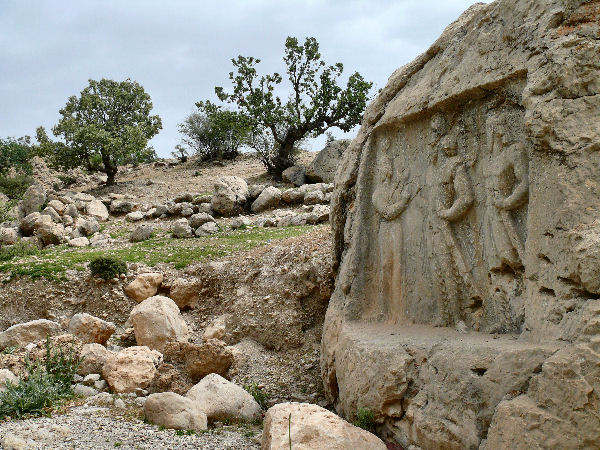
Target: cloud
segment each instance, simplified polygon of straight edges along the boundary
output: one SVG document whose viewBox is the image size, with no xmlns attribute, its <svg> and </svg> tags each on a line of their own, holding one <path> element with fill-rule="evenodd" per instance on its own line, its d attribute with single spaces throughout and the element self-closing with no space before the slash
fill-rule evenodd
<svg viewBox="0 0 600 450">
<path fill-rule="evenodd" d="M 89 78 L 134 79 L 142 84 L 152 97 L 156 112 L 163 118 L 163 131 L 151 142 L 161 156 L 167 156 L 179 140 L 177 125 L 193 110 L 195 101 L 214 98 L 214 85 L 227 86 L 232 58 L 240 54 L 262 58 L 261 69 L 266 72 L 284 71 L 281 59 L 285 39 L 288 35 L 317 37 L 323 58 L 329 63 L 343 62 L 346 72 L 358 71 L 378 87 L 383 87 L 391 73 L 426 49 L 453 20 L 472 3 L 467 0 L 450 0 L 443 2 L 431 0 L 292 0 L 282 1 L 268 0 L 176 1 L 168 2 L 152 0 L 66 2 L 24 2 L 17 0 L 0 0 L 0 117 L 0 137 L 32 135 L 39 124 L 49 128 L 58 121 L 58 112 L 69 96 L 79 93 L 86 85 Z M 315 150 L 322 144 L 322 140 L 314 144 Z"/>
</svg>

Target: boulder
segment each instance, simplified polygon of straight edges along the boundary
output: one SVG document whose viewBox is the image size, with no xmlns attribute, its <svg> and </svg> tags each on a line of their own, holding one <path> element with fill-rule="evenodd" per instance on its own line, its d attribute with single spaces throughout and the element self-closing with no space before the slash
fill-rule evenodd
<svg viewBox="0 0 600 450">
<path fill-rule="evenodd" d="M 233 176 L 224 176 L 218 178 L 214 185 L 214 193 L 211 200 L 211 206 L 214 212 L 222 216 L 231 216 L 236 215 L 242 212 L 249 196 L 248 186 L 245 180 L 239 177 Z"/>
<path fill-rule="evenodd" d="M 174 223 L 172 230 L 173 237 L 178 238 L 188 238 L 193 236 L 193 231 L 189 224 L 189 220 L 185 218 L 181 218 Z"/>
<path fill-rule="evenodd" d="M 22 348 L 30 344 L 46 339 L 47 336 L 54 336 L 61 333 L 61 328 L 58 323 L 44 319 L 36 320 L 11 326 L 0 334 L 0 351 L 8 347 L 13 347 Z"/>
<path fill-rule="evenodd" d="M 184 193 L 180 194 L 172 200 L 176 203 L 192 203 L 194 199 L 194 197 L 192 193 Z"/>
<path fill-rule="evenodd" d="M 304 166 L 300 165 L 295 165 L 286 169 L 282 173 L 282 178 L 284 182 L 293 184 L 297 187 L 301 186 L 306 183 L 306 170 Z"/>
<path fill-rule="evenodd" d="M 19 217 L 22 218 L 27 216 L 35 212 L 39 212 L 46 201 L 46 191 L 43 186 L 38 184 L 34 184 L 29 186 L 23 195 L 23 198 L 19 205 Z"/>
<path fill-rule="evenodd" d="M 169 429 L 186 430 L 203 431 L 207 429 L 207 416 L 192 400 L 172 392 L 163 392 L 159 393 L 151 394 L 146 400 L 143 407 L 145 418 L 152 423 Z"/>
<path fill-rule="evenodd" d="M 17 231 L 13 228 L 4 227 L 0 227 L 0 246 L 5 245 L 12 245 L 16 243 L 18 239 L 18 235 Z"/>
<path fill-rule="evenodd" d="M 159 295 L 148 298 L 133 308 L 130 314 L 130 319 L 135 332 L 136 342 L 140 345 L 144 345 L 162 352 L 167 342 L 187 342 L 189 335 L 189 331 L 186 323 L 181 315 L 178 307 L 174 301 L 169 298 Z"/>
<path fill-rule="evenodd" d="M 42 215 L 46 215 L 51 217 L 52 221 L 56 223 L 61 222 L 61 218 L 54 208 L 47 206 L 47 207 L 43 209 L 41 213 Z"/>
<path fill-rule="evenodd" d="M 71 247 L 74 247 L 79 248 L 86 247 L 90 245 L 89 239 L 86 237 L 77 237 L 79 238 L 75 238 L 68 240 L 67 244 Z"/>
<path fill-rule="evenodd" d="M 162 273 L 141 273 L 133 281 L 126 286 L 124 290 L 127 295 L 139 303 L 148 298 L 154 296 L 157 292 L 159 287 L 162 283 L 164 278 Z"/>
<path fill-rule="evenodd" d="M 74 204 L 68 204 L 70 205 L 66 206 L 64 214 L 65 215 L 69 216 L 75 219 L 75 218 L 79 217 L 79 212 Z"/>
<path fill-rule="evenodd" d="M 48 207 L 52 207 L 59 215 L 61 215 L 65 212 L 66 206 L 64 203 L 57 199 L 53 199 L 48 202 Z"/>
<path fill-rule="evenodd" d="M 76 193 L 74 197 L 73 196 L 75 202 L 79 202 L 86 203 L 93 201 L 96 198 L 90 194 L 88 194 L 83 192 L 79 192 L 77 193 Z"/>
<path fill-rule="evenodd" d="M 81 360 L 78 370 L 78 374 L 84 376 L 96 373 L 101 373 L 106 362 L 110 359 L 114 358 L 115 352 L 108 350 L 102 345 L 95 343 L 83 345 L 79 355 Z"/>
<path fill-rule="evenodd" d="M 33 212 L 20 220 L 19 227 L 20 231 L 22 232 L 24 236 L 31 236 L 35 230 L 35 226 L 38 221 L 41 217 L 41 214 L 38 212 Z"/>
<path fill-rule="evenodd" d="M 316 224 L 329 221 L 330 207 L 326 205 L 315 205 L 312 210 L 312 211 L 306 214 L 306 223 L 311 224 Z"/>
<path fill-rule="evenodd" d="M 250 185 L 249 188 L 249 195 L 248 199 L 251 200 L 255 200 L 262 192 L 267 186 L 268 185 L 263 184 L 259 184 L 257 185 Z"/>
<path fill-rule="evenodd" d="M 230 348 L 223 342 L 216 339 L 209 339 L 199 344 L 184 342 L 170 342 L 164 345 L 164 354 L 165 362 L 170 362 L 179 365 L 183 365 L 184 371 L 194 382 L 199 380 L 211 373 L 216 373 L 222 375 L 226 375 L 228 370 L 233 363 L 234 357 Z"/>
<path fill-rule="evenodd" d="M 233 230 L 238 229 L 244 227 L 250 226 L 252 222 L 251 221 L 248 217 L 244 216 L 240 216 L 234 219 L 233 219 L 230 225 Z"/>
<path fill-rule="evenodd" d="M 273 186 L 269 186 L 263 190 L 259 196 L 252 204 L 251 208 L 253 213 L 259 213 L 268 209 L 274 208 L 278 206 L 280 202 L 282 194 L 280 189 Z"/>
<path fill-rule="evenodd" d="M 82 235 L 86 236 L 90 236 L 100 231 L 100 225 L 96 219 L 92 217 L 84 218 L 79 216 L 75 221 L 75 227 Z"/>
<path fill-rule="evenodd" d="M 11 372 L 10 370 L 6 369 L 0 369 L 0 392 L 2 392 L 6 390 L 6 385 L 7 383 L 11 383 L 15 386 L 18 382 L 18 377 Z"/>
<path fill-rule="evenodd" d="M 108 322 L 86 313 L 78 313 L 73 316 L 69 322 L 68 331 L 80 339 L 83 343 L 96 343 L 105 345 L 107 341 L 114 332 L 116 328 L 112 322 Z"/>
<path fill-rule="evenodd" d="M 265 450 L 288 450 L 290 439 L 295 450 L 311 450 L 330 449 L 341 450 L 350 449 L 373 450 L 387 450 L 386 444 L 373 434 L 367 431 L 352 425 L 333 413 L 317 405 L 305 403 L 281 403 L 272 407 L 267 411 L 263 422 L 264 428 L 261 441 L 261 448 Z"/>
<path fill-rule="evenodd" d="M 306 205 L 311 205 L 320 204 L 325 202 L 325 195 L 322 191 L 318 190 L 314 190 L 314 191 L 307 192 L 304 196 L 303 203 Z"/>
<path fill-rule="evenodd" d="M 154 230 L 154 226 L 147 224 L 142 224 L 134 229 L 131 234 L 130 239 L 131 242 L 139 242 L 144 241 L 150 239 Z"/>
<path fill-rule="evenodd" d="M 224 314 L 212 320 L 210 324 L 206 327 L 202 335 L 203 340 L 215 339 L 220 340 L 226 336 L 227 332 L 227 322 L 230 316 L 228 314 Z"/>
<path fill-rule="evenodd" d="M 109 212 L 107 208 L 103 202 L 99 200 L 95 199 L 86 204 L 85 211 L 86 214 L 100 221 L 104 221 L 108 220 L 109 216 Z"/>
<path fill-rule="evenodd" d="M 130 201 L 126 200 L 112 200 L 110 207 L 110 213 L 115 214 L 126 214 L 132 211 L 135 205 Z"/>
<path fill-rule="evenodd" d="M 202 285 L 196 281 L 189 281 L 178 277 L 171 285 L 169 296 L 177 305 L 181 310 L 194 308 L 199 300 L 199 292 Z"/>
<path fill-rule="evenodd" d="M 125 220 L 129 222 L 136 222 L 144 219 L 144 213 L 140 211 L 136 211 L 126 214 Z"/>
<path fill-rule="evenodd" d="M 305 193 L 301 190 L 297 188 L 289 189 L 285 190 L 282 194 L 282 198 L 281 198 L 284 203 L 291 204 L 298 204 L 303 202 Z"/>
<path fill-rule="evenodd" d="M 313 183 L 321 182 L 328 183 L 332 183 L 334 180 L 336 172 L 340 164 L 343 153 L 349 146 L 351 141 L 346 139 L 342 139 L 338 140 L 334 140 L 326 144 L 326 145 L 313 160 L 306 170 L 306 178 Z"/>
<path fill-rule="evenodd" d="M 149 386 L 156 372 L 156 369 L 162 361 L 162 354 L 155 350 L 151 350 L 145 346 L 130 347 L 110 356 L 107 360 L 102 369 L 102 373 L 103 377 L 114 392 L 119 393 L 135 392 L 138 389 L 144 389 Z"/>
<path fill-rule="evenodd" d="M 215 219 L 210 215 L 206 213 L 198 213 L 193 215 L 188 219 L 189 221 L 189 225 L 193 228 L 195 229 L 209 222 L 215 222 Z"/>
<path fill-rule="evenodd" d="M 195 235 L 198 236 L 203 236 L 218 233 L 219 229 L 216 223 L 214 222 L 207 222 L 201 226 L 195 231 Z"/>
<path fill-rule="evenodd" d="M 262 410 L 259 404 L 255 400 L 252 395 L 241 387 L 229 381 L 215 373 L 211 373 L 202 379 L 199 383 L 194 386 L 186 393 L 186 397 L 191 400 L 199 409 L 205 413 L 209 422 L 230 420 L 231 421 L 240 421 L 251 422 L 261 418 L 262 414 Z"/>
</svg>

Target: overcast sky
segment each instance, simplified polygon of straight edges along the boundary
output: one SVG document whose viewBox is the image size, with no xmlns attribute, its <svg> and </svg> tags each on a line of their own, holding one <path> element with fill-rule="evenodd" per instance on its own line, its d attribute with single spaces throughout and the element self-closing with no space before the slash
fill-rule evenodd
<svg viewBox="0 0 600 450">
<path fill-rule="evenodd" d="M 239 54 L 261 58 L 260 73 L 285 72 L 282 60 L 284 42 L 287 36 L 297 36 L 302 42 L 306 36 L 314 36 L 320 44 L 321 55 L 328 64 L 343 62 L 346 74 L 357 71 L 381 89 L 395 69 L 409 62 L 430 46 L 448 24 L 456 19 L 473 2 L 468 0 L 273 0 L 167 1 L 163 0 L 91 1 L 66 1 L 0 0 L 0 137 L 34 135 L 36 126 L 42 125 L 49 129 L 59 120 L 58 112 L 69 96 L 78 94 L 87 84 L 88 79 L 108 78 L 120 81 L 129 78 L 139 81 L 151 96 L 155 112 L 162 118 L 163 129 L 151 142 L 160 156 L 168 156 L 179 141 L 177 126 L 194 108 L 195 101 L 206 99 L 216 100 L 214 86 L 229 86 L 228 73 L 232 70 L 231 59 Z M 323 139 L 307 143 L 308 147 L 318 151 L 322 145 Z"/>
</svg>

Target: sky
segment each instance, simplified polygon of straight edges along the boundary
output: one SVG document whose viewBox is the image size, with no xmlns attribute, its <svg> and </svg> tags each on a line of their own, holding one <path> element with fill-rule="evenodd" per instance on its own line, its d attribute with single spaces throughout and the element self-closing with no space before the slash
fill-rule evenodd
<svg viewBox="0 0 600 450">
<path fill-rule="evenodd" d="M 411 61 L 430 46 L 446 27 L 474 2 L 469 0 L 225 0 L 218 1 L 184 0 L 94 0 L 82 1 L 0 0 L 0 137 L 34 135 L 36 127 L 43 125 L 48 131 L 59 119 L 59 110 L 71 95 L 77 95 L 93 79 L 107 78 L 119 81 L 129 78 L 140 82 L 153 99 L 154 113 L 162 117 L 163 129 L 150 143 L 161 157 L 168 157 L 180 140 L 177 127 L 195 108 L 195 102 L 208 99 L 216 102 L 214 86 L 231 87 L 228 75 L 232 68 L 231 59 L 239 55 L 260 57 L 259 74 L 286 73 L 282 58 L 286 36 L 296 36 L 302 43 L 307 35 L 317 38 L 323 59 L 329 64 L 343 63 L 345 76 L 357 71 L 374 84 L 374 89 L 383 88 L 394 70 Z M 306 149 L 318 151 L 326 140 L 322 137 L 305 143 Z M 355 131 L 345 135 L 338 130 L 332 129 L 337 137 L 352 137 Z"/>
</svg>

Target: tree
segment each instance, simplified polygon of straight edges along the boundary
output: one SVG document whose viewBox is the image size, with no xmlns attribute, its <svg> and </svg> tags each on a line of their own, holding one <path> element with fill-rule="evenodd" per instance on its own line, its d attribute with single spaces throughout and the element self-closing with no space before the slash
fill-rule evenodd
<svg viewBox="0 0 600 450">
<path fill-rule="evenodd" d="M 53 143 L 46 138 L 45 144 L 38 139 L 41 145 L 56 152 L 53 159 L 63 167 L 82 166 L 107 173 L 107 185 L 113 185 L 119 165 L 131 163 L 135 164 L 151 160 L 155 155 L 154 149 L 147 147 L 147 142 L 163 128 L 159 115 L 150 115 L 152 108 L 151 98 L 140 84 L 129 79 L 121 82 L 105 79 L 99 81 L 89 80 L 89 85 L 82 90 L 79 97 L 71 96 L 64 107 L 59 111 L 62 117 L 53 129 L 53 135 L 64 138 L 65 144 Z M 43 140 L 44 129 L 38 130 Z"/>
<path fill-rule="evenodd" d="M 13 169 L 18 172 L 30 174 L 32 169 L 30 161 L 34 155 L 29 136 L 25 136 L 17 139 L 9 137 L 5 139 L 0 138 L 0 175 L 5 174 L 11 169 Z"/>
<path fill-rule="evenodd" d="M 200 101 L 196 103 L 197 110 L 189 115 L 179 126 L 179 131 L 183 135 L 182 142 L 189 147 L 204 160 L 208 160 L 216 158 L 234 159 L 239 153 L 241 147 L 249 143 L 252 132 L 252 127 L 248 118 L 236 111 L 226 109 L 209 101 L 204 102 Z"/>
<path fill-rule="evenodd" d="M 304 44 L 300 45 L 297 38 L 287 37 L 285 44 L 284 61 L 287 67 L 286 72 L 292 91 L 287 101 L 283 101 L 276 93 L 276 87 L 282 83 L 283 77 L 277 73 L 258 78 L 256 67 L 260 62 L 258 58 L 239 56 L 231 61 L 237 71 L 228 74 L 233 86 L 233 93 L 229 94 L 221 87 L 214 88 L 220 100 L 236 104 L 242 114 L 248 117 L 252 122 L 255 136 L 258 140 L 252 143 L 260 154 L 265 148 L 266 133 L 270 134 L 274 146 L 261 156 L 268 172 L 277 178 L 281 177 L 281 172 L 295 163 L 295 145 L 304 138 L 319 136 L 333 126 L 348 132 L 361 121 L 372 83 L 367 81 L 357 72 L 350 75 L 345 88 L 338 86 L 338 80 L 343 71 L 343 65 L 339 63 L 328 67 L 321 59 L 318 42 L 312 37 L 306 38 Z"/>
</svg>

